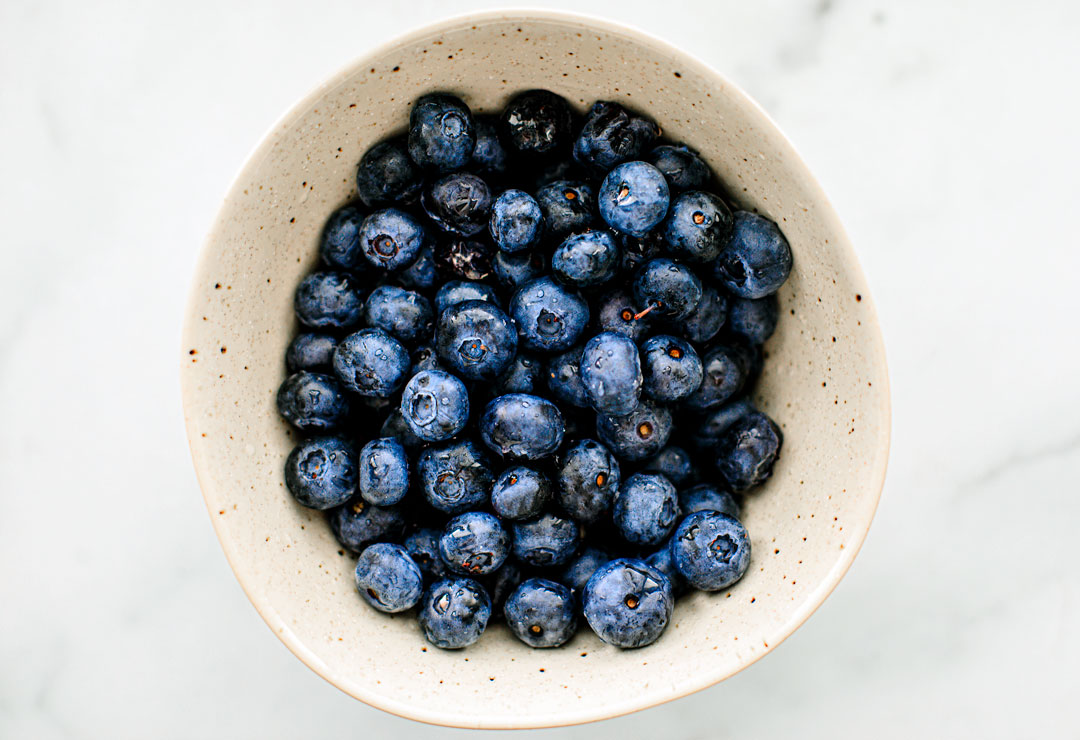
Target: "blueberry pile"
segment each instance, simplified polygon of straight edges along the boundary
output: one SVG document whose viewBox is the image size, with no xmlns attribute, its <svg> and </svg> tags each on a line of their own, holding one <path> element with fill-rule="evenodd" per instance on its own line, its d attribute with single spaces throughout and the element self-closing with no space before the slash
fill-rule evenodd
<svg viewBox="0 0 1080 740">
<path fill-rule="evenodd" d="M 732 207 L 706 163 L 689 147 L 663 142 L 656 122 L 612 102 L 596 102 L 582 119 L 554 92 L 535 90 L 519 93 L 498 116 L 475 115 L 452 94 L 426 94 L 412 106 L 407 134 L 378 143 L 362 156 L 357 175 L 358 200 L 331 213 L 320 238 L 321 267 L 300 281 L 294 307 L 303 331 L 290 343 L 277 403 L 281 416 L 304 435 L 284 465 L 287 488 L 301 505 L 325 511 L 343 548 L 359 555 L 355 580 L 360 596 L 377 610 L 393 613 L 414 609 L 425 638 L 440 648 L 460 648 L 476 642 L 492 617 L 502 617 L 518 639 L 533 647 L 556 647 L 572 638 L 581 616 L 603 641 L 624 648 L 647 646 L 661 635 L 671 618 L 675 598 L 690 588 L 719 592 L 737 582 L 749 568 L 750 540 L 739 518 L 739 497 L 769 478 L 782 444 L 781 430 L 749 398 L 763 362 L 761 347 L 778 323 L 776 293 L 792 269 L 791 249 L 775 222 Z"/>
</svg>

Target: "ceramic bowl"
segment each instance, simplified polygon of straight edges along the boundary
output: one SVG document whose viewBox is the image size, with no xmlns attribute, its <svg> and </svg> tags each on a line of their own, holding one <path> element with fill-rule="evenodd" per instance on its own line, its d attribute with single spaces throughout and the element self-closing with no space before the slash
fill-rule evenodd
<svg viewBox="0 0 1080 740">
<path fill-rule="evenodd" d="M 305 663 L 344 692 L 389 712 L 432 723 L 475 728 L 527 728 L 578 723 L 628 713 L 703 689 L 737 672 L 774 649 L 821 604 L 850 566 L 871 523 L 886 472 L 890 422 L 888 382 L 882 339 L 863 274 L 835 211 L 789 141 L 757 105 L 717 72 L 664 42 L 611 23 L 556 12 L 483 13 L 426 27 L 373 51 L 316 88 L 271 129 L 233 183 L 203 248 L 191 290 L 182 345 L 182 392 L 188 435 L 199 482 L 225 554 L 249 598 L 275 634 Z M 292 311 L 293 288 L 317 263 L 317 239 L 327 215 L 354 195 L 355 166 L 365 149 L 407 123 L 410 102 L 429 90 L 452 90 L 477 111 L 497 111 L 515 91 L 540 87 L 561 93 L 582 111 L 595 99 L 613 99 L 652 114 L 669 138 L 698 148 L 739 203 L 778 221 L 793 247 L 795 268 L 781 292 L 782 322 L 767 346 L 768 361 L 755 399 L 783 428 L 786 444 L 771 481 L 747 500 L 744 518 L 752 537 L 752 564 L 745 578 L 726 593 L 694 593 L 681 600 L 663 638 L 648 648 L 624 651 L 601 643 L 586 626 L 560 650 L 531 650 L 495 624 L 475 646 L 456 652 L 427 646 L 412 615 L 384 616 L 362 603 L 353 586 L 354 559 L 342 553 L 321 513 L 298 507 L 283 485 L 283 462 L 296 439 L 275 412 L 275 393 L 285 374 L 283 354 L 297 327 Z"/>
</svg>

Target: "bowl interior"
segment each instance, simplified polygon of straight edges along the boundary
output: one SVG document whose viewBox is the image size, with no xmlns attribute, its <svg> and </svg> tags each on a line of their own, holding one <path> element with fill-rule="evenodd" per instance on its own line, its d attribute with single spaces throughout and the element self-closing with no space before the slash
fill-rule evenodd
<svg viewBox="0 0 1080 740">
<path fill-rule="evenodd" d="M 531 13 L 475 16 L 426 29 L 372 53 L 319 87 L 274 127 L 233 184 L 200 258 L 186 319 L 182 360 L 183 399 L 191 446 L 201 486 L 224 549 L 242 585 L 267 623 L 300 658 L 342 690 L 391 712 L 431 722 L 470 727 L 527 727 L 563 724 L 611 716 L 665 701 L 712 684 L 760 658 L 806 619 L 844 574 L 868 529 L 883 482 L 889 431 L 887 378 L 881 340 L 862 274 L 834 211 L 791 146 L 755 104 L 710 69 L 666 45 L 620 27 L 567 15 Z M 515 91 L 542 86 L 564 95 L 581 109 L 596 99 L 615 99 L 653 114 L 669 137 L 699 149 L 740 204 L 777 220 L 792 244 L 796 266 L 780 297 L 783 320 L 767 346 L 768 362 L 755 399 L 783 428 L 786 444 L 772 480 L 747 501 L 744 518 L 752 537 L 753 559 L 748 575 L 727 593 L 695 593 L 679 601 L 672 624 L 657 644 L 637 651 L 622 651 L 602 644 L 586 627 L 562 650 L 530 650 L 497 625 L 473 648 L 447 653 L 426 645 L 411 615 L 385 616 L 365 607 L 353 589 L 354 559 L 341 552 L 321 514 L 296 506 L 284 487 L 281 467 L 296 439 L 275 412 L 274 394 L 284 376 L 283 353 L 295 330 L 291 297 L 296 284 L 316 263 L 319 231 L 329 212 L 352 197 L 355 165 L 366 148 L 406 123 L 410 101 L 428 90 L 453 90 L 477 111 L 497 111 Z"/>
</svg>

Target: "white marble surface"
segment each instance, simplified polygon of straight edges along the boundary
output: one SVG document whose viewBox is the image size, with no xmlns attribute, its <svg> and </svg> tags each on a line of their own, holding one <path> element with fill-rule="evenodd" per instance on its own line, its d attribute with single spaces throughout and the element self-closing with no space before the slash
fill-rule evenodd
<svg viewBox="0 0 1080 740">
<path fill-rule="evenodd" d="M 599 725 L 536 733 L 540 737 L 1077 737 L 1080 727 L 1074 699 L 1080 682 L 1080 599 L 1075 534 L 1080 514 L 1080 340 L 1074 307 L 1080 260 L 1073 213 L 1080 193 L 1078 6 L 1072 3 L 810 2 L 596 2 L 554 3 L 640 25 L 700 56 L 741 84 L 774 115 L 824 182 L 857 245 L 881 312 L 891 363 L 895 413 L 892 466 L 876 524 L 849 577 L 809 623 L 768 658 L 717 687 L 663 707 Z M 0 276 L 0 738 L 455 737 L 463 735 L 394 718 L 342 695 L 303 666 L 267 630 L 234 581 L 212 532 L 184 446 L 177 380 L 179 320 L 197 249 L 233 173 L 269 124 L 309 87 L 370 46 L 422 22 L 499 3 L 412 2 L 407 12 L 356 0 L 320 3 L 6 2 L 0 3 Z"/>
</svg>

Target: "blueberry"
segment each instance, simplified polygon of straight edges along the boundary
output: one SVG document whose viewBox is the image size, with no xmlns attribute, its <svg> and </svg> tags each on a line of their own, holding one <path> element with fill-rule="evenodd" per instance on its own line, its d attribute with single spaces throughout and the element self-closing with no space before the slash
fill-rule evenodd
<svg viewBox="0 0 1080 740">
<path fill-rule="evenodd" d="M 560 506 L 572 517 L 579 522 L 588 523 L 598 520 L 611 506 L 620 486 L 620 465 L 608 449 L 595 440 L 585 439 L 575 443 L 561 456 L 556 477 L 556 492 Z"/>
<path fill-rule="evenodd" d="M 384 437 L 373 440 L 367 443 L 360 452 L 359 491 L 363 499 L 369 503 L 379 506 L 387 506 L 397 503 L 403 499 L 408 491 L 410 481 L 408 460 L 403 445 L 395 438 Z"/>
<path fill-rule="evenodd" d="M 491 600 L 484 588 L 476 581 L 470 578 L 447 578 L 430 585 L 420 601 L 417 619 L 426 639 L 432 644 L 443 649 L 458 649 L 473 644 L 480 638 L 491 616 Z"/>
<path fill-rule="evenodd" d="M 539 244 L 543 231 L 543 213 L 540 206 L 534 198 L 522 190 L 510 189 L 499 195 L 492 207 L 488 226 L 492 239 L 502 251 L 513 253 L 531 249 Z"/>
<path fill-rule="evenodd" d="M 402 546 L 388 543 L 378 543 L 369 546 L 360 554 L 355 572 L 355 580 L 358 593 L 375 609 L 388 613 L 398 613 L 411 608 L 420 600 L 423 590 L 423 577 L 420 569 Z"/>
<path fill-rule="evenodd" d="M 602 550 L 592 547 L 585 547 L 579 555 L 569 562 L 559 575 L 559 580 L 571 590 L 580 603 L 581 596 L 588 581 L 598 568 L 611 560 L 610 556 Z"/>
<path fill-rule="evenodd" d="M 590 626 L 601 640 L 621 648 L 643 647 L 656 641 L 667 627 L 674 607 L 674 596 L 671 582 L 664 574 L 641 560 L 620 557 L 600 567 L 588 581 L 584 594 L 584 615 Z"/>
<path fill-rule="evenodd" d="M 500 176 L 505 174 L 508 166 L 508 155 L 498 136 L 498 120 L 496 116 L 488 115 L 474 116 L 474 126 L 476 133 L 476 142 L 469 165 L 469 169 L 481 175 Z"/>
<path fill-rule="evenodd" d="M 410 379 L 403 390 L 400 403 L 400 410 L 406 424 L 417 437 L 426 442 L 438 442 L 451 439 L 463 430 L 468 419 L 470 407 L 467 389 L 457 377 L 440 370 L 419 371 Z"/>
<path fill-rule="evenodd" d="M 751 544 L 745 527 L 734 517 L 712 510 L 697 511 L 686 517 L 680 524 L 671 540 L 671 554 L 676 568 L 693 587 L 707 591 L 717 591 L 729 587 L 742 578 L 748 568 L 751 555 Z"/>
<path fill-rule="evenodd" d="M 706 185 L 712 178 L 711 170 L 698 153 L 684 145 L 661 145 L 653 148 L 646 158 L 652 164 L 663 173 L 673 190 L 696 190 Z"/>
<path fill-rule="evenodd" d="M 733 218 L 731 211 L 723 200 L 717 196 L 703 191 L 688 191 L 677 196 L 671 205 L 671 209 L 663 225 L 663 234 L 669 249 L 676 257 L 695 262 L 708 262 L 717 258 L 732 230 Z"/>
<path fill-rule="evenodd" d="M 609 226 L 617 231 L 637 237 L 643 237 L 663 221 L 669 207 L 670 195 L 667 183 L 660 171 L 648 163 L 640 161 L 632 161 L 619 165 L 609 172 L 601 184 L 597 196 L 600 215 Z"/>
<path fill-rule="evenodd" d="M 662 234 L 658 230 L 654 230 L 642 237 L 637 237 L 621 233 L 617 234 L 616 238 L 620 248 L 619 273 L 631 276 L 639 267 L 652 259 L 662 256 L 666 248 Z"/>
<path fill-rule="evenodd" d="M 679 512 L 677 493 L 674 486 L 664 475 L 655 473 L 635 473 L 623 482 L 614 503 L 613 520 L 620 534 L 630 543 L 638 545 L 656 545 L 669 535 L 675 525 Z"/>
<path fill-rule="evenodd" d="M 730 399 L 744 387 L 747 373 L 746 360 L 736 349 L 725 345 L 718 345 L 709 350 L 702 359 L 703 379 L 699 387 L 684 400 L 691 409 L 702 410 L 716 408 Z"/>
<path fill-rule="evenodd" d="M 588 398 L 580 374 L 580 364 L 582 352 L 582 346 L 576 346 L 565 352 L 550 359 L 547 366 L 547 382 L 550 393 L 553 398 L 561 403 L 581 408 L 585 408 L 589 406 Z"/>
<path fill-rule="evenodd" d="M 493 272 L 500 285 L 510 290 L 514 290 L 541 276 L 544 272 L 544 260 L 542 254 L 538 252 L 518 252 L 513 254 L 503 251 L 498 251 L 492 261 Z"/>
<path fill-rule="evenodd" d="M 507 369 L 516 355 L 518 340 L 517 334 L 507 315 L 495 304 L 480 300 L 471 300 L 450 306 L 441 313 L 437 322 L 435 346 L 440 360 L 448 369 L 469 380 L 492 380 Z"/>
<path fill-rule="evenodd" d="M 584 182 L 568 180 L 557 180 L 544 185 L 536 191 L 535 198 L 542 211 L 546 233 L 556 239 L 562 238 L 572 232 L 586 228 L 593 223 L 595 199 L 593 189 Z"/>
<path fill-rule="evenodd" d="M 618 103 L 602 101 L 594 103 L 588 114 L 584 125 L 574 144 L 574 158 L 578 163 L 596 173 L 606 172 L 621 162 L 640 158 L 653 144 L 660 134 L 659 127 L 650 119 L 632 113 Z"/>
<path fill-rule="evenodd" d="M 288 456 L 285 467 L 285 479 L 287 488 L 301 505 L 311 508 L 324 510 L 343 504 L 355 494 L 357 489 L 356 453 L 352 443 L 342 437 L 317 437 L 300 442 Z"/>
<path fill-rule="evenodd" d="M 681 332 L 683 336 L 695 343 L 702 344 L 712 340 L 724 325 L 727 319 L 729 307 L 729 303 L 726 295 L 710 285 L 703 283 L 701 299 L 692 314 L 680 322 Z"/>
<path fill-rule="evenodd" d="M 487 513 L 474 511 L 458 515 L 448 522 L 440 539 L 439 548 L 441 559 L 453 571 L 461 574 L 477 576 L 492 573 L 504 563 L 509 554 L 509 536 L 496 517 Z"/>
<path fill-rule="evenodd" d="M 673 594 L 676 598 L 687 590 L 686 581 L 676 567 L 672 556 L 669 538 L 663 542 L 655 552 L 645 558 L 645 562 L 668 578 L 671 583 Z"/>
<path fill-rule="evenodd" d="M 681 487 L 690 481 L 695 475 L 693 460 L 687 451 L 680 447 L 673 445 L 668 445 L 642 467 L 645 472 L 651 472 L 660 473 L 667 477 L 676 487 Z"/>
<path fill-rule="evenodd" d="M 544 370 L 541 361 L 532 356 L 519 352 L 505 372 L 498 378 L 494 385 L 496 395 L 515 393 L 533 394 L 541 391 L 544 380 L 543 374 Z"/>
<path fill-rule="evenodd" d="M 615 332 L 623 335 L 636 342 L 642 338 L 650 326 L 650 317 L 646 315 L 636 318 L 637 310 L 631 296 L 622 289 L 606 296 L 601 302 L 597 318 L 597 325 L 600 330 L 606 332 Z"/>
<path fill-rule="evenodd" d="M 661 402 L 672 402 L 685 398 L 697 390 L 702 382 L 703 374 L 703 363 L 691 345 L 685 340 L 667 335 L 657 335 L 646 341 L 641 347 L 641 367 L 644 380 L 643 391 L 648 397 Z"/>
<path fill-rule="evenodd" d="M 483 242 L 460 238 L 452 238 L 440 241 L 433 249 L 433 257 L 437 268 L 447 275 L 470 281 L 485 279 L 493 274 L 493 249 Z"/>
<path fill-rule="evenodd" d="M 744 397 L 729 402 L 709 411 L 699 422 L 694 439 L 704 448 L 713 447 L 725 431 L 736 421 L 743 416 L 756 410 L 751 401 Z"/>
<path fill-rule="evenodd" d="M 530 173 L 525 174 L 524 185 L 531 191 L 536 191 L 552 182 L 568 180 L 578 182 L 587 181 L 592 177 L 589 173 L 571 158 L 541 161 L 541 166 Z"/>
<path fill-rule="evenodd" d="M 748 343 L 745 338 L 739 335 L 730 335 L 726 340 L 731 351 L 738 357 L 739 361 L 745 369 L 745 378 L 743 390 L 749 392 L 754 386 L 764 368 L 764 357 L 761 345 L 756 345 Z"/>
<path fill-rule="evenodd" d="M 679 501 L 681 512 L 685 516 L 701 511 L 717 511 L 738 518 L 739 514 L 739 506 L 732 494 L 708 483 L 701 483 L 679 493 Z"/>
<path fill-rule="evenodd" d="M 518 564 L 508 559 L 501 567 L 492 574 L 484 578 L 480 581 L 489 594 L 492 602 L 492 619 L 498 619 L 502 617 L 504 604 L 508 598 L 524 579 L 524 574 Z"/>
<path fill-rule="evenodd" d="M 549 277 L 544 277 L 526 284 L 515 293 L 510 303 L 510 313 L 517 325 L 522 344 L 529 349 L 544 352 L 560 352 L 568 349 L 577 341 L 588 322 L 589 312 L 588 304 L 577 294 L 561 286 Z"/>
<path fill-rule="evenodd" d="M 536 396 L 524 394 L 507 394 L 496 398 L 488 403 L 479 422 L 480 433 L 485 444 L 492 450 L 501 455 L 517 459 L 536 460 L 552 454 L 562 442 L 565 427 L 562 415 L 558 408 L 549 401 Z"/>
<path fill-rule="evenodd" d="M 482 506 L 489 498 L 493 477 L 486 455 L 474 442 L 466 440 L 435 448 L 427 448 L 420 454 L 417 464 L 418 477 L 426 499 L 435 508 L 446 513 L 455 514 Z"/>
<path fill-rule="evenodd" d="M 405 137 L 399 137 L 378 143 L 369 149 L 360 160 L 356 180 L 359 197 L 369 208 L 396 204 L 407 204 L 413 202 L 419 194 L 423 180 L 421 171 L 409 156 L 407 143 Z"/>
<path fill-rule="evenodd" d="M 641 394 L 643 381 L 642 368 L 637 347 L 632 340 L 622 334 L 611 332 L 604 332 L 592 338 L 585 344 L 580 363 L 580 373 L 590 405 L 599 413 L 619 416 L 627 414 L 636 408 Z"/>
<path fill-rule="evenodd" d="M 433 314 L 431 304 L 428 299 L 417 293 L 394 286 L 382 285 L 374 289 L 368 298 L 365 311 L 367 326 L 374 328 L 381 329 L 402 342 L 410 344 L 430 336 L 433 322 Z"/>
<path fill-rule="evenodd" d="M 759 345 L 764 343 L 773 333 L 778 322 L 779 314 L 779 307 L 775 294 L 758 299 L 749 299 L 739 298 L 732 300 L 729 309 L 729 319 L 728 326 L 729 330 L 744 337 L 752 344 Z"/>
<path fill-rule="evenodd" d="M 297 288 L 294 298 L 294 307 L 298 320 L 305 326 L 317 329 L 346 329 L 358 325 L 362 319 L 364 305 L 362 292 L 355 278 L 343 272 L 319 271 L 309 275 L 302 280 Z"/>
<path fill-rule="evenodd" d="M 300 371 L 287 377 L 280 387 L 276 397 L 278 411 L 283 418 L 301 431 L 310 432 L 327 432 L 335 430 L 342 426 L 350 411 L 350 403 L 345 390 L 335 377 L 323 374 Z"/>
<path fill-rule="evenodd" d="M 633 279 L 633 291 L 635 299 L 642 311 L 653 311 L 674 321 L 680 321 L 690 316 L 699 303 L 702 295 L 701 281 L 690 269 L 667 258 L 655 258 L 639 268 Z"/>
<path fill-rule="evenodd" d="M 542 578 L 532 578 L 520 584 L 507 600 L 504 609 L 507 624 L 515 635 L 529 646 L 536 648 L 558 647 L 568 641 L 576 632 L 577 620 L 573 597 L 567 586 Z"/>
<path fill-rule="evenodd" d="M 395 339 L 381 329 L 366 329 L 345 337 L 334 351 L 333 364 L 336 375 L 347 388 L 363 396 L 386 398 L 396 392 L 406 380 L 410 362 L 407 350 Z"/>
<path fill-rule="evenodd" d="M 607 231 L 589 230 L 568 237 L 556 248 L 551 261 L 552 272 L 563 283 L 580 287 L 598 285 L 611 279 L 614 275 L 618 260 L 618 249 L 611 234 Z"/>
<path fill-rule="evenodd" d="M 344 547 L 354 552 L 359 552 L 369 545 L 379 541 L 396 539 L 402 532 L 405 522 L 404 513 L 400 505 L 384 507 L 369 504 L 358 496 L 329 512 L 330 525 L 337 539 Z"/>
<path fill-rule="evenodd" d="M 423 193 L 421 201 L 424 210 L 430 219 L 443 231 L 466 236 L 473 236 L 481 232 L 487 225 L 493 200 L 492 194 L 486 182 L 476 175 L 469 173 L 451 173 L 433 182 Z"/>
<path fill-rule="evenodd" d="M 290 344 L 286 352 L 286 367 L 290 373 L 302 370 L 323 372 L 332 370 L 332 355 L 337 343 L 337 339 L 330 335 L 310 332 L 297 335 Z"/>
<path fill-rule="evenodd" d="M 352 205 L 345 205 L 331 214 L 324 226 L 320 238 L 319 251 L 323 262 L 332 269 L 351 270 L 361 266 L 363 258 L 359 237 L 360 227 L 364 217 L 360 210 Z"/>
<path fill-rule="evenodd" d="M 492 507 L 500 517 L 513 520 L 524 520 L 539 516 L 551 498 L 551 483 L 543 474 L 525 466 L 516 466 L 506 470 L 496 479 L 491 496 Z"/>
<path fill-rule="evenodd" d="M 421 528 L 409 535 L 404 540 L 403 545 L 406 551 L 419 568 L 424 576 L 432 578 L 441 578 L 448 572 L 439 553 L 439 541 L 442 535 L 442 531 L 432 528 Z"/>
<path fill-rule="evenodd" d="M 418 259 L 423 248 L 430 246 L 430 237 L 421 222 L 406 212 L 392 208 L 386 208 L 372 213 L 365 218 L 361 226 L 360 240 L 364 256 L 371 265 L 382 270 L 395 271 L 408 267 Z"/>
<path fill-rule="evenodd" d="M 598 436 L 617 456 L 630 461 L 644 460 L 655 455 L 666 445 L 671 433 L 672 423 L 671 413 L 667 408 L 648 401 L 642 401 L 634 411 L 624 416 L 598 415 L 596 427 Z"/>
<path fill-rule="evenodd" d="M 474 152 L 476 141 L 476 132 L 472 115 L 465 103 L 455 96 L 441 93 L 423 95 L 415 101 L 410 114 L 408 140 L 408 148 L 413 161 L 419 166 L 445 172 L 461 168 L 468 163 Z"/>
<path fill-rule="evenodd" d="M 397 275 L 397 279 L 401 286 L 413 290 L 426 290 L 435 286 L 439 278 L 432 249 L 426 245 L 420 251 L 415 261 Z"/>
<path fill-rule="evenodd" d="M 775 223 L 768 219 L 745 211 L 737 211 L 734 216 L 734 225 L 728 241 L 714 264 L 715 277 L 732 293 L 743 298 L 757 299 L 775 293 L 787 279 L 792 267 L 792 255 L 788 241 Z"/>
<path fill-rule="evenodd" d="M 414 450 L 425 445 L 424 441 L 415 435 L 404 419 L 399 409 L 393 409 L 386 417 L 378 433 L 384 437 L 393 437 L 399 440 L 406 449 Z"/>
<path fill-rule="evenodd" d="M 513 554 L 520 561 L 529 565 L 544 567 L 566 563 L 573 555 L 579 543 L 580 533 L 576 523 L 547 512 L 536 520 L 513 523 Z"/>
<path fill-rule="evenodd" d="M 551 155 L 568 148 L 572 137 L 572 114 L 568 103 L 561 96 L 546 90 L 537 89 L 523 92 L 515 96 L 507 105 L 502 114 L 501 120 L 506 139 L 513 149 L 526 155 L 539 156 Z"/>
<path fill-rule="evenodd" d="M 498 305 L 499 301 L 493 288 L 483 283 L 473 281 L 451 280 L 443 284 L 439 289 L 435 298 L 435 314 L 440 314 L 448 307 L 471 300 L 483 300 Z"/>
<path fill-rule="evenodd" d="M 721 435 L 715 450 L 716 465 L 721 476 L 733 492 L 742 492 L 761 484 L 770 477 L 775 463 L 779 458 L 783 437 L 779 427 L 767 416 L 760 412 L 751 412 L 738 419 Z"/>
<path fill-rule="evenodd" d="M 427 370 L 441 370 L 437 355 L 433 346 L 429 344 L 425 344 L 416 348 L 411 355 L 411 364 L 409 374 L 410 378 L 420 372 Z"/>
</svg>

